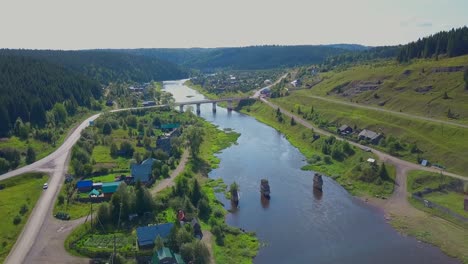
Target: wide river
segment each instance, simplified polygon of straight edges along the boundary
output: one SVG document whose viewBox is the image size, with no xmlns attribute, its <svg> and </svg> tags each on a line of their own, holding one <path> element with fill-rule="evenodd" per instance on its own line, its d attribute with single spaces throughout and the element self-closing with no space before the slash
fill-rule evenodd
<svg viewBox="0 0 468 264">
<path fill-rule="evenodd" d="M 457 261 L 444 255 L 438 248 L 401 235 L 394 230 L 385 220 L 382 213 L 348 194 L 342 187 L 328 177 L 324 177 L 324 195 L 314 193 L 312 185 L 313 173 L 309 171 L 301 171 L 301 167 L 306 164 L 305 158 L 298 149 L 291 145 L 281 133 L 249 116 L 218 107 L 217 112 L 213 113 L 211 104 L 201 105 L 201 117 L 221 128 L 231 128 L 241 134 L 236 145 L 231 146 L 218 155 L 221 161 L 218 168 L 210 172 L 209 178 L 222 178 L 228 185 L 235 180 L 240 186 L 240 200 L 239 209 L 227 216 L 227 223 L 256 233 L 262 245 L 253 263 L 417 263 L 459 263 Z M 203 95 L 183 85 L 184 80 L 164 82 L 165 90 L 173 94 L 177 102 L 184 102 L 205 99 Z M 268 203 L 262 202 L 259 191 L 260 179 L 269 179 L 271 191 L 271 199 Z M 227 209 L 231 209 L 229 201 L 220 196 Z"/>
</svg>

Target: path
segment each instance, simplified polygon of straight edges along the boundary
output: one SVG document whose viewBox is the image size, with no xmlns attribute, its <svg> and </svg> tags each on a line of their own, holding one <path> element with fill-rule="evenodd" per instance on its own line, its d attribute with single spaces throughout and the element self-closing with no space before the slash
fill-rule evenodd
<svg viewBox="0 0 468 264">
<path fill-rule="evenodd" d="M 168 187 L 174 186 L 174 180 L 180 173 L 184 171 L 186 164 L 188 160 L 189 152 L 185 149 L 180 160 L 180 161 L 175 170 L 172 171 L 169 178 L 164 179 L 158 182 L 156 186 L 150 190 L 152 195 L 154 195 L 159 192 Z"/>
<path fill-rule="evenodd" d="M 444 120 L 427 117 L 401 112 L 391 110 L 378 107 L 371 106 L 339 100 L 324 97 L 320 96 L 310 95 L 301 95 L 303 96 L 325 101 L 338 104 L 354 107 L 359 108 L 366 109 L 383 112 L 415 119 L 443 124 L 460 127 L 463 128 L 468 128 L 468 125 Z"/>
</svg>

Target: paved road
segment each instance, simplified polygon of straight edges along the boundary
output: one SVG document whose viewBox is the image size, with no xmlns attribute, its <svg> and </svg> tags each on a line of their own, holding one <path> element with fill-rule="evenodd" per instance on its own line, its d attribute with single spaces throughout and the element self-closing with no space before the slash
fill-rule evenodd
<svg viewBox="0 0 468 264">
<path fill-rule="evenodd" d="M 420 120 L 425 121 L 435 122 L 436 123 L 448 125 L 455 126 L 463 128 L 468 128 L 468 125 L 444 120 L 427 117 L 412 114 L 401 112 L 389 110 L 384 108 L 365 105 L 333 99 L 325 97 L 312 95 L 303 95 L 304 97 L 308 97 L 320 100 L 334 103 L 353 107 L 366 109 L 383 112 L 406 117 Z"/>
</svg>

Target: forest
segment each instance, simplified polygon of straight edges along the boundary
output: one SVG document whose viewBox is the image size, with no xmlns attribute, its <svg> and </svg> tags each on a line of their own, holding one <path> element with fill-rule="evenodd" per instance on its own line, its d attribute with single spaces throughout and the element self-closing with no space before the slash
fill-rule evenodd
<svg viewBox="0 0 468 264">
<path fill-rule="evenodd" d="M 172 63 L 153 58 L 129 54 L 100 50 L 61 51 L 57 50 L 0 50 L 0 55 L 13 55 L 30 57 L 50 62 L 59 66 L 79 72 L 84 75 L 103 84 L 107 84 L 111 82 L 126 82 L 130 81 L 139 82 L 159 81 L 164 80 L 179 79 L 187 77 L 187 73 L 178 66 Z"/>
<path fill-rule="evenodd" d="M 415 41 L 401 47 L 397 59 L 400 62 L 406 62 L 414 58 L 429 58 L 434 57 L 438 58 L 439 55 L 445 54 L 449 57 L 454 57 L 468 54 L 468 27 L 453 29 L 449 31 L 442 31 L 433 35 Z"/>
<path fill-rule="evenodd" d="M 123 50 L 114 50 L 119 52 L 142 55 L 148 57 L 154 57 L 173 62 L 188 68 L 192 68 L 204 71 L 212 71 L 220 69 L 243 70 L 252 70 L 267 69 L 298 66 L 298 65 L 317 64 L 321 63 L 325 58 L 352 50 L 366 49 L 359 45 L 339 44 L 341 45 L 309 45 L 287 46 L 272 45 L 241 47 L 213 48 L 204 49 L 200 48 L 186 49 L 145 49 Z"/>
<path fill-rule="evenodd" d="M 46 111 L 51 110 L 56 103 L 61 103 L 65 102 L 69 114 L 73 115 L 78 106 L 90 107 L 93 100 L 98 99 L 101 95 L 101 87 L 98 82 L 92 80 L 80 74 L 53 64 L 35 59 L 19 56 L 11 56 L 0 56 L 0 91 L 1 95 L 0 100 L 0 136 L 6 136 L 13 127 L 17 119 L 21 119 L 22 122 L 29 122 L 32 126 L 41 128 L 45 126 L 47 122 Z"/>
</svg>

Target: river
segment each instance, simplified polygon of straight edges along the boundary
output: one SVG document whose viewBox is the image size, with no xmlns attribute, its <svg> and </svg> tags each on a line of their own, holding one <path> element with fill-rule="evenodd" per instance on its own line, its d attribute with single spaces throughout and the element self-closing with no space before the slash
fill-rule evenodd
<svg viewBox="0 0 468 264">
<path fill-rule="evenodd" d="M 281 133 L 249 116 L 217 107 L 217 112 L 213 113 L 211 104 L 201 105 L 201 117 L 221 128 L 230 128 L 241 134 L 236 145 L 231 146 L 218 155 L 221 161 L 218 168 L 209 173 L 209 178 L 222 178 L 228 185 L 235 180 L 240 186 L 240 198 L 239 209 L 227 215 L 227 223 L 256 233 L 263 245 L 255 258 L 254 263 L 435 263 L 459 263 L 443 254 L 440 249 L 399 234 L 386 222 L 382 213 L 350 195 L 338 184 L 328 177 L 324 177 L 324 190 L 323 194 L 313 192 L 312 182 L 314 173 L 307 171 L 301 171 L 301 167 L 306 164 L 305 158 Z M 183 85 L 183 80 L 163 82 L 165 90 L 172 93 L 177 102 L 184 102 L 205 99 L 203 95 Z M 260 201 L 259 185 L 262 178 L 268 178 L 271 189 L 271 200 L 267 203 Z M 220 195 L 219 198 L 230 208 L 230 203 Z"/>
</svg>

